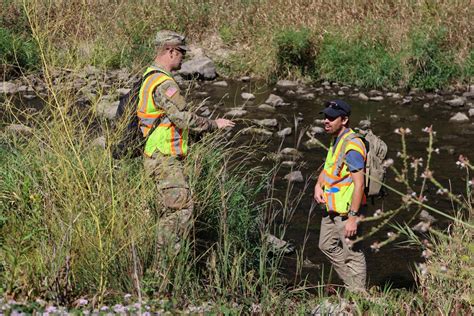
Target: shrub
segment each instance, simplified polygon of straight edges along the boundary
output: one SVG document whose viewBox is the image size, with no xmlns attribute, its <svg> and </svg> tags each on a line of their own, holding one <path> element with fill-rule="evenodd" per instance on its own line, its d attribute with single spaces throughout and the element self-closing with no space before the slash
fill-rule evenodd
<svg viewBox="0 0 474 316">
<path fill-rule="evenodd" d="M 300 29 L 296 29 L 282 30 L 275 36 L 274 41 L 277 51 L 277 59 L 278 71 L 281 73 L 295 66 L 301 70 L 302 74 L 310 72 L 314 69 L 314 50 L 310 32 L 307 28 L 302 28 Z"/>
<path fill-rule="evenodd" d="M 36 43 L 31 38 L 13 33 L 6 28 L 0 27 L 0 62 L 4 65 L 5 69 L 2 70 L 7 74 L 12 71 L 16 72 L 19 70 L 31 70 L 37 68 L 39 60 Z"/>
<path fill-rule="evenodd" d="M 464 62 L 463 69 L 463 77 L 464 81 L 471 82 L 474 80 L 474 50 L 471 50 Z"/>
<path fill-rule="evenodd" d="M 316 63 L 321 77 L 325 79 L 341 82 L 350 83 L 354 83 L 360 86 L 369 87 L 389 87 L 397 85 L 402 77 L 400 69 L 400 62 L 399 57 L 388 52 L 380 43 L 368 40 L 356 39 L 348 40 L 338 35 L 326 35 L 321 43 L 321 47 Z"/>
<path fill-rule="evenodd" d="M 426 90 L 432 90 L 437 88 L 441 88 L 449 84 L 451 80 L 460 75 L 460 68 L 455 62 L 454 54 L 445 37 L 445 31 L 441 29 L 434 33 L 421 30 L 414 33 L 411 39 L 411 46 L 408 54 L 410 57 L 408 64 L 409 76 L 409 85 L 422 88 Z"/>
</svg>

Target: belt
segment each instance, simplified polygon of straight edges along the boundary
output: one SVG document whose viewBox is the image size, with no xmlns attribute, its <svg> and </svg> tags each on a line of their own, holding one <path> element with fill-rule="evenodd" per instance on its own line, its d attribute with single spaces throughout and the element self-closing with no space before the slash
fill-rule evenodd
<svg viewBox="0 0 474 316">
<path fill-rule="evenodd" d="M 323 217 L 327 217 L 328 216 L 332 219 L 337 218 L 335 217 L 340 217 L 342 221 L 346 220 L 348 217 L 348 215 L 346 214 L 341 214 L 334 211 L 326 211 L 326 209 L 323 213 Z"/>
</svg>

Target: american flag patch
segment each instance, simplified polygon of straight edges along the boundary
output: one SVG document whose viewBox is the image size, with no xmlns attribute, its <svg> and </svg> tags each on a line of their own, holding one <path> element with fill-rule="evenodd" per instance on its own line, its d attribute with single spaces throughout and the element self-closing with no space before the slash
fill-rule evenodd
<svg viewBox="0 0 474 316">
<path fill-rule="evenodd" d="M 179 90 L 175 87 L 171 87 L 169 88 L 165 91 L 165 95 L 169 98 L 170 98 Z"/>
</svg>

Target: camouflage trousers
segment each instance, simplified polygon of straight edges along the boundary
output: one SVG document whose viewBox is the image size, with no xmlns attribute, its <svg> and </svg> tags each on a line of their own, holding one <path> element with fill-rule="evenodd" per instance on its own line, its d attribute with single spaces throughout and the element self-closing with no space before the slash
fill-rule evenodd
<svg viewBox="0 0 474 316">
<path fill-rule="evenodd" d="M 144 157 L 144 166 L 145 172 L 156 182 L 156 195 L 158 202 L 162 205 L 162 209 L 157 228 L 157 248 L 160 249 L 167 246 L 179 246 L 179 239 L 183 237 L 188 231 L 190 226 L 193 210 L 193 204 L 191 194 L 186 176 L 184 172 L 184 167 L 181 161 L 174 157 L 162 155 L 161 153 L 154 153 L 152 158 Z"/>
</svg>

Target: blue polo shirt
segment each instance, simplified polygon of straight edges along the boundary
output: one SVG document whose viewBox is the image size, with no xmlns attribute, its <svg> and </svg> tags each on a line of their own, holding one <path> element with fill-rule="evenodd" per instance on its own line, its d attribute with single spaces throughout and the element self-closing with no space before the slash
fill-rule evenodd
<svg viewBox="0 0 474 316">
<path fill-rule="evenodd" d="M 345 159 L 350 172 L 356 172 L 364 169 L 365 165 L 364 157 L 358 152 L 354 150 L 351 150 L 346 153 L 346 155 Z M 334 140 L 333 149 L 335 149 L 339 141 L 342 137 L 343 136 L 351 130 L 347 127 L 341 135 L 340 135 Z"/>
</svg>

